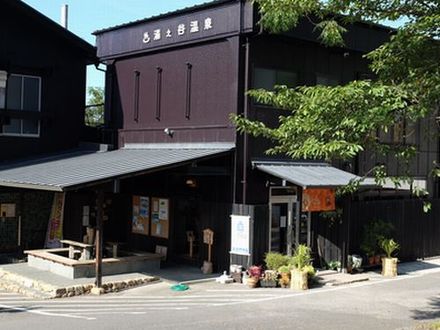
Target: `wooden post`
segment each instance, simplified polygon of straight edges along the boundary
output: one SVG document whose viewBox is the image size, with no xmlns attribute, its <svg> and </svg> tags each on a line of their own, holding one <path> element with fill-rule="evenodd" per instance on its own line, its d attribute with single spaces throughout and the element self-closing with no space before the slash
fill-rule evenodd
<svg viewBox="0 0 440 330">
<path fill-rule="evenodd" d="M 208 262 L 211 262 L 211 253 L 212 245 L 210 242 L 208 245 Z"/>
<path fill-rule="evenodd" d="M 96 253 L 95 266 L 96 277 L 95 284 L 97 288 L 101 288 L 102 284 L 102 247 L 103 231 L 102 233 L 103 215 L 104 193 L 102 190 L 98 190 L 97 193 L 96 206 L 97 204 L 96 228 L 96 234 L 95 249 Z"/>
</svg>

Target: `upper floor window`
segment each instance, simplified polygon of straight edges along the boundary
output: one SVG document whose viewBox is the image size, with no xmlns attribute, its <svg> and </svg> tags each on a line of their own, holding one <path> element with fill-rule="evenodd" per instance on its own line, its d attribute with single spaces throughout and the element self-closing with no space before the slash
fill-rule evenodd
<svg viewBox="0 0 440 330">
<path fill-rule="evenodd" d="M 33 111 L 37 112 L 41 111 L 41 77 L 13 74 L 7 76 L 6 72 L 0 70 L 0 108 L 1 108 L 13 111 Z M 19 136 L 30 136 L 32 137 L 39 136 L 40 127 L 40 123 L 38 119 L 23 119 L 10 115 L 7 123 L 2 125 L 0 134 L 4 135 Z"/>
<path fill-rule="evenodd" d="M 275 85 L 285 85 L 290 88 L 296 87 L 298 78 L 297 73 L 288 71 L 270 69 L 262 68 L 254 68 L 254 79 L 253 88 L 260 89 L 273 90 Z"/>
</svg>

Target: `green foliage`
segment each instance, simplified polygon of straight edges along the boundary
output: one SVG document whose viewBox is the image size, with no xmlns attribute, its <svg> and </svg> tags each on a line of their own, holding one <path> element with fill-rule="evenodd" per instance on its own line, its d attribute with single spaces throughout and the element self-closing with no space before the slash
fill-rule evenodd
<svg viewBox="0 0 440 330">
<path fill-rule="evenodd" d="M 296 248 L 294 252 L 290 262 L 291 266 L 295 269 L 302 270 L 307 266 L 311 265 L 312 258 L 311 257 L 311 250 L 308 246 L 301 244 L 299 244 Z"/>
<path fill-rule="evenodd" d="M 85 125 L 95 127 L 104 124 L 104 89 L 100 87 L 88 87 L 88 100 L 85 112 Z"/>
<path fill-rule="evenodd" d="M 387 258 L 391 258 L 393 253 L 400 248 L 400 245 L 392 239 L 384 239 L 380 241 L 380 246 L 382 249 L 386 254 Z"/>
<path fill-rule="evenodd" d="M 277 86 L 274 91 L 255 90 L 248 93 L 259 102 L 273 105 L 278 108 L 290 110 L 279 118 L 279 126 L 275 128 L 269 128 L 264 123 L 252 121 L 239 116 L 232 116 L 232 120 L 236 125 L 239 132 L 245 132 L 257 137 L 262 136 L 273 141 L 275 146 L 267 151 L 268 154 L 286 154 L 293 158 L 318 159 L 336 159 L 349 160 L 368 147 L 377 149 L 378 140 L 375 133 L 380 130 L 385 130 L 394 125 L 397 117 L 404 116 L 412 111 L 412 107 L 408 102 L 407 94 L 398 88 L 371 81 L 354 81 L 344 86 L 331 87 L 325 86 L 303 86 L 292 90 L 284 86 Z M 401 151 L 402 146 L 396 146 L 396 152 Z"/>
<path fill-rule="evenodd" d="M 267 269 L 272 270 L 278 270 L 281 266 L 288 265 L 289 259 L 286 255 L 282 255 L 281 253 L 273 252 L 268 252 L 265 256 L 265 262 Z"/>
<path fill-rule="evenodd" d="M 315 268 L 311 265 L 304 266 L 302 270 L 307 273 L 308 278 L 310 278 L 314 276 L 315 276 L 316 272 Z"/>
<path fill-rule="evenodd" d="M 394 229 L 393 225 L 391 223 L 385 222 L 381 220 L 376 219 L 371 221 L 366 225 L 364 226 L 362 236 L 361 249 L 368 255 L 366 256 L 371 256 L 375 255 L 378 250 L 380 242 L 384 240 L 388 237 L 390 237 Z"/>
<path fill-rule="evenodd" d="M 291 269 L 291 267 L 287 265 L 285 265 L 281 266 L 279 269 L 278 267 L 278 272 L 281 273 L 289 273 Z"/>
<path fill-rule="evenodd" d="M 337 260 L 332 260 L 327 263 L 327 268 L 331 270 L 337 270 L 337 268 L 341 268 L 341 262 Z"/>
<path fill-rule="evenodd" d="M 265 30 L 276 34 L 295 28 L 302 19 L 310 22 L 320 34 L 319 38 L 325 46 L 342 46 L 348 25 L 356 21 L 367 21 L 378 23 L 384 20 L 394 21 L 402 19 L 406 22 L 395 31 L 389 41 L 365 56 L 378 79 L 374 81 L 354 81 L 340 87 L 310 86 L 290 89 L 285 86 L 278 86 L 272 91 L 258 90 L 250 91 L 249 95 L 259 102 L 285 110 L 276 128 L 268 127 L 264 123 L 233 115 L 232 119 L 239 131 L 270 139 L 275 146 L 268 150 L 267 154 L 284 154 L 297 159 L 351 160 L 366 149 L 398 160 L 403 172 L 408 173 L 409 161 L 416 153 L 414 146 L 400 143 L 390 145 L 381 142 L 378 136 L 391 130 L 397 121 L 409 126 L 421 119 L 434 114 L 440 102 L 440 42 L 440 1 L 398 0 L 253 0 L 258 6 L 261 17 L 260 22 Z M 388 175 L 385 167 L 380 171 L 373 171 L 379 179 Z M 359 185 L 354 181 L 345 193 L 353 192 Z M 430 205 L 425 205 L 424 210 L 428 210 Z"/>
</svg>

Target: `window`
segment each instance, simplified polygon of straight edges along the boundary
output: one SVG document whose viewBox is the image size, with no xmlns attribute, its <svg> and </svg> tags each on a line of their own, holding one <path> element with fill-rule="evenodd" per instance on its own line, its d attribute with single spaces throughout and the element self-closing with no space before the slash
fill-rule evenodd
<svg viewBox="0 0 440 330">
<path fill-rule="evenodd" d="M 0 109 L 5 109 L 6 91 L 7 73 L 4 71 L 0 71 Z"/>
<path fill-rule="evenodd" d="M 285 85 L 288 87 L 292 88 L 296 87 L 297 83 L 297 74 L 294 72 L 278 70 L 259 68 L 254 68 L 254 82 L 253 87 L 257 89 L 261 88 L 268 90 L 273 90 L 275 85 Z"/>
<path fill-rule="evenodd" d="M 317 73 L 316 76 L 316 85 L 331 86 L 336 86 L 340 84 L 340 80 L 335 76 L 334 75 Z"/>
<path fill-rule="evenodd" d="M 0 108 L 15 111 L 40 112 L 41 108 L 41 78 L 32 76 L 11 74 L 8 78 L 6 72 L 0 70 Z M 1 130 L 1 135 L 24 136 L 39 136 L 40 124 L 39 119 L 23 119 L 11 117 L 7 123 L 2 125 Z"/>
</svg>

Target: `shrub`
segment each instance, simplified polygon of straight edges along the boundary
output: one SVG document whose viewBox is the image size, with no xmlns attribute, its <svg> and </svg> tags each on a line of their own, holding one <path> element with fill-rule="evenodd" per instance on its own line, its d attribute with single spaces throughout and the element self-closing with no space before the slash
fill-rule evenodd
<svg viewBox="0 0 440 330">
<path fill-rule="evenodd" d="M 363 231 L 362 237 L 361 248 L 367 255 L 367 256 L 371 256 L 375 255 L 379 247 L 380 242 L 386 238 L 390 237 L 394 228 L 392 224 L 381 220 L 371 220 L 368 224 L 364 226 Z"/>
<path fill-rule="evenodd" d="M 284 265 L 282 266 L 279 268 L 278 267 L 278 272 L 281 273 L 289 273 L 291 269 L 292 268 L 287 265 Z"/>
<path fill-rule="evenodd" d="M 312 258 L 311 257 L 311 249 L 305 245 L 301 244 L 297 246 L 291 259 L 291 264 L 295 269 L 302 270 L 307 266 L 311 265 Z"/>
<path fill-rule="evenodd" d="M 289 259 L 286 255 L 282 255 L 281 253 L 273 252 L 268 252 L 265 256 L 265 261 L 267 269 L 272 270 L 278 270 L 281 266 L 286 265 L 288 265 Z"/>
</svg>

